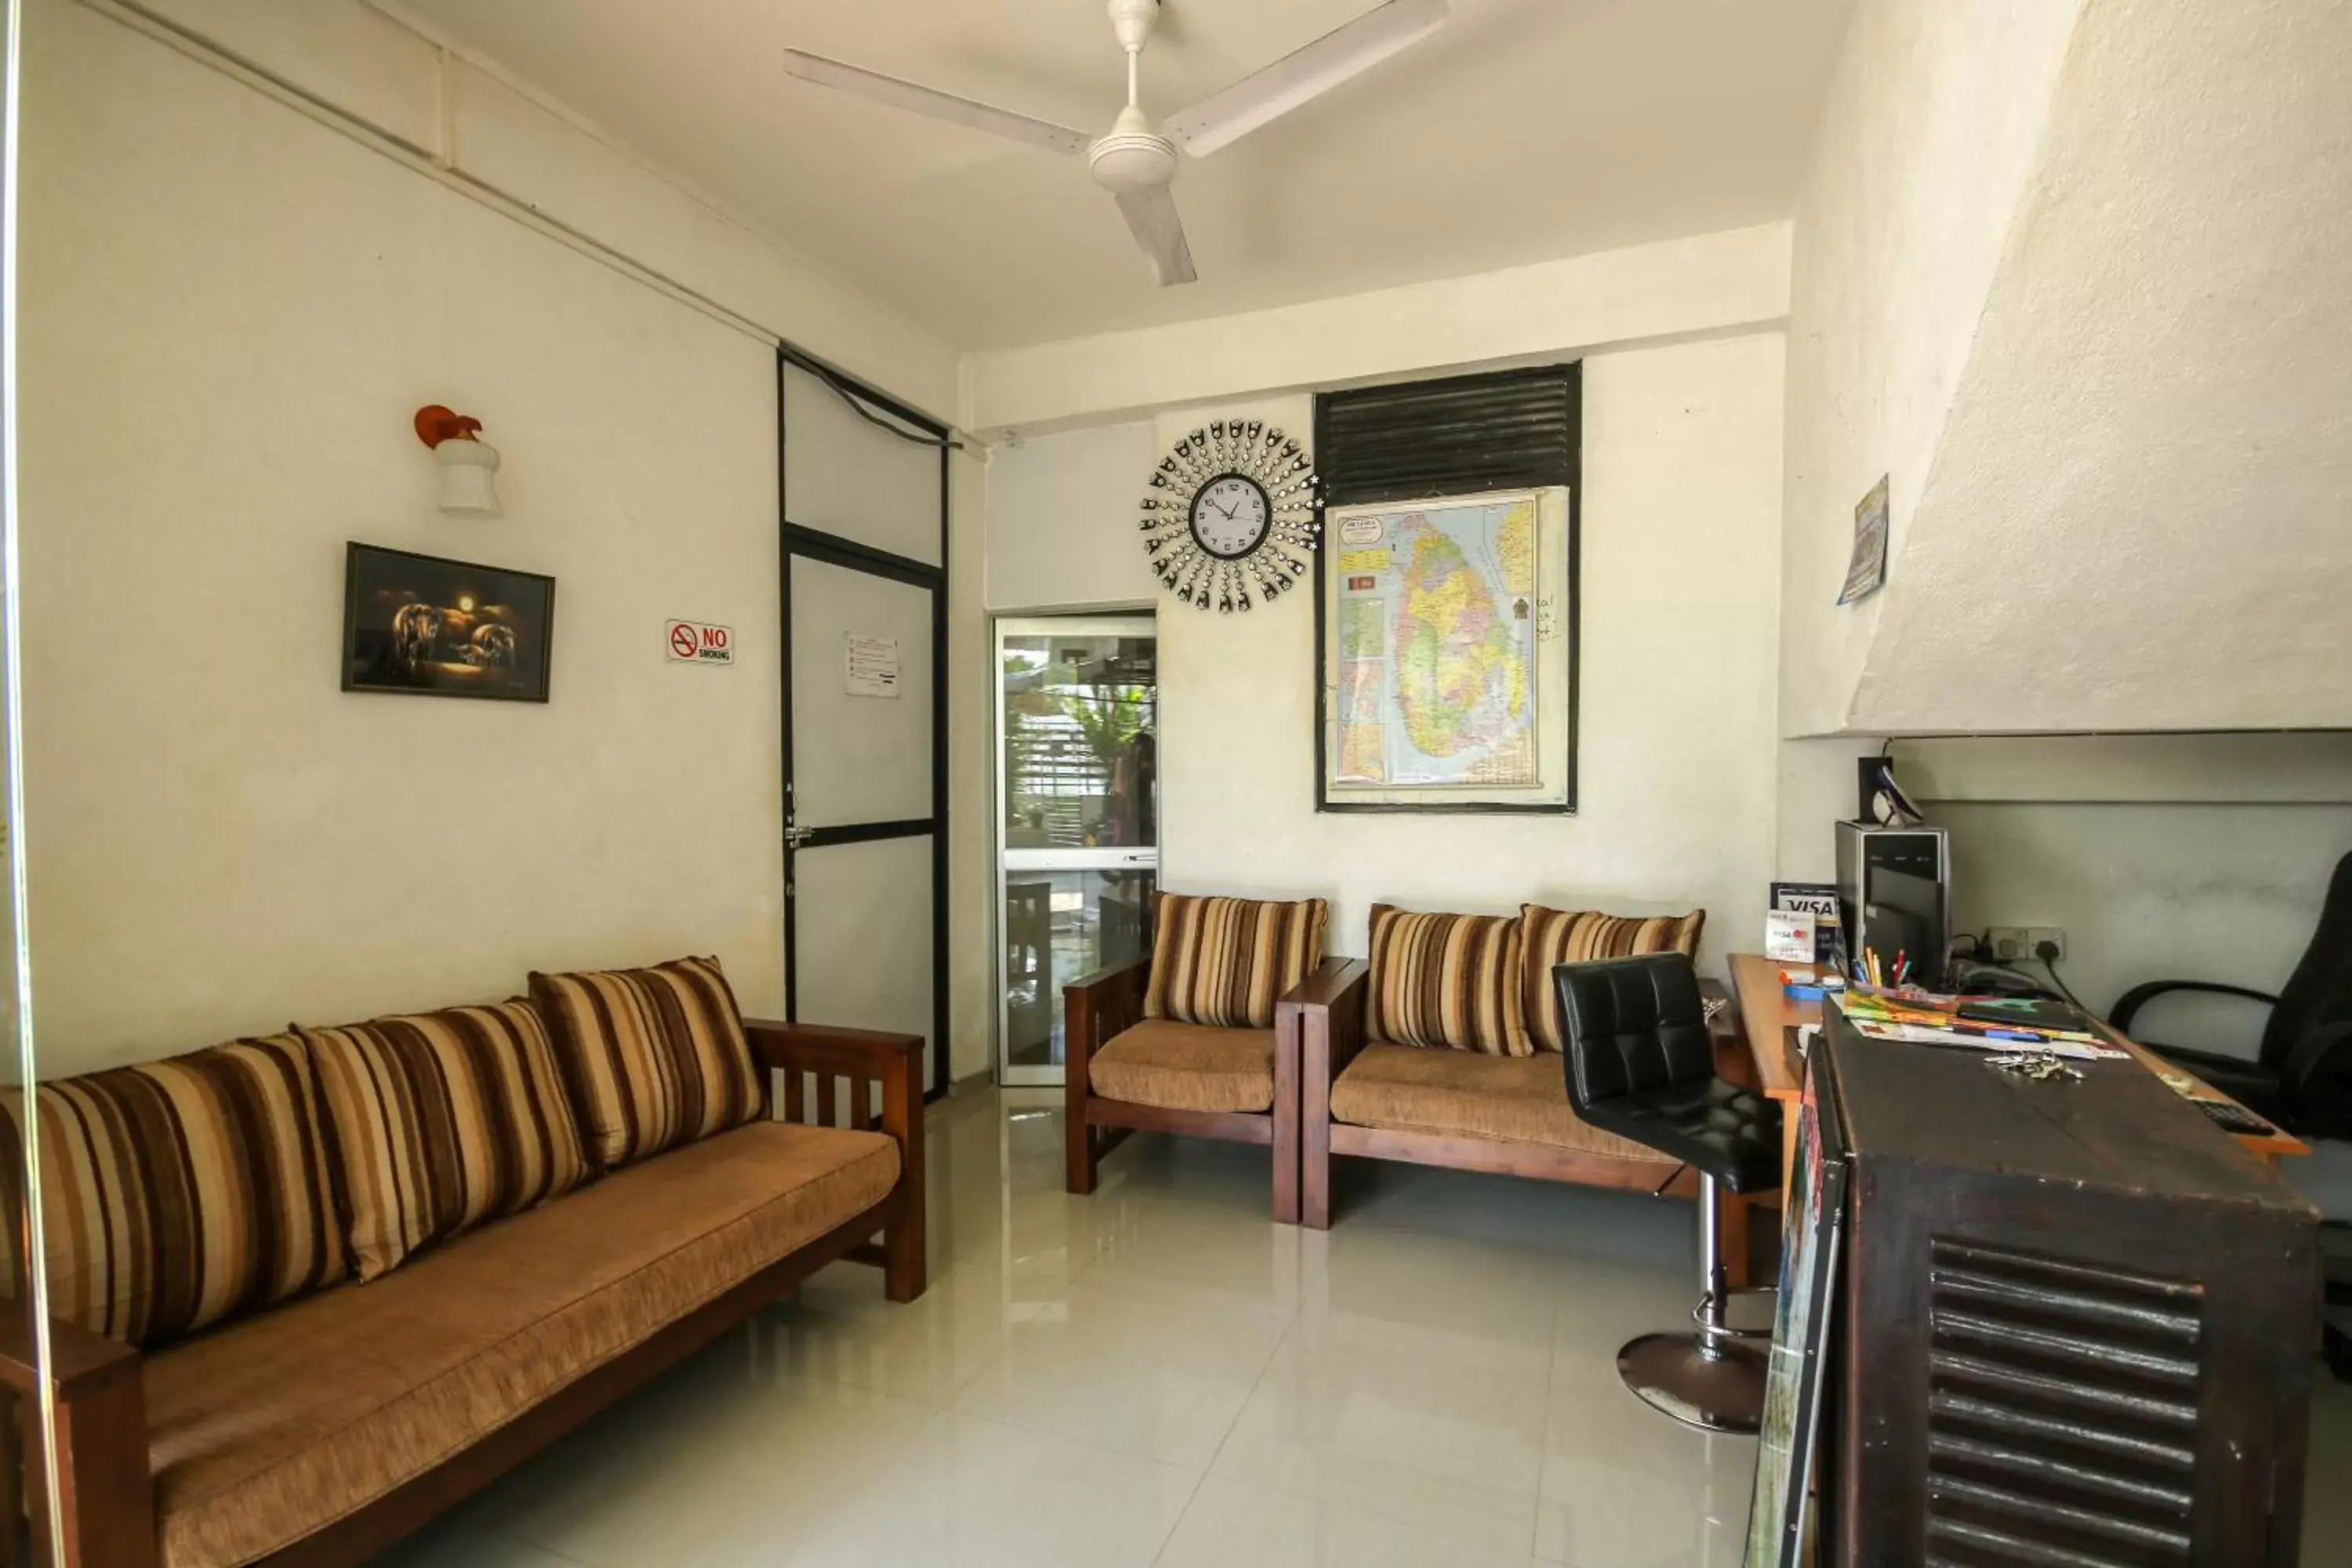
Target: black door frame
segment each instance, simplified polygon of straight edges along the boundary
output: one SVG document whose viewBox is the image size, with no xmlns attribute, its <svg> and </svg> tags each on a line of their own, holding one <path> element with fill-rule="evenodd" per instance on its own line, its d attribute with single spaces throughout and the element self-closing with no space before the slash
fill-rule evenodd
<svg viewBox="0 0 2352 1568">
<path fill-rule="evenodd" d="M 955 444 L 947 426 L 789 344 L 781 344 L 776 371 L 780 551 L 782 756 L 786 1017 L 799 1022 L 795 855 L 802 850 L 929 835 L 932 839 L 933 1056 L 926 1088 L 927 1100 L 944 1095 L 950 1080 L 950 1004 L 949 668 L 948 652 L 950 456 Z M 796 556 L 925 589 L 931 602 L 932 748 L 931 815 L 922 818 L 795 830 L 793 623 L 793 562 Z M 788 425 L 786 375 L 789 365 L 827 384 L 866 419 L 911 442 L 939 448 L 940 565 L 927 563 L 796 523 L 791 518 L 786 468 Z"/>
</svg>

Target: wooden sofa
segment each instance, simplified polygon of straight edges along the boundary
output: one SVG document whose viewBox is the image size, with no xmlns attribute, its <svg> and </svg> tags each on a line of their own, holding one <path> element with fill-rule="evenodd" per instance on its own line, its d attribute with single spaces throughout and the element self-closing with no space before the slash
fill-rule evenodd
<svg viewBox="0 0 2352 1568">
<path fill-rule="evenodd" d="M 1301 1223 L 1328 1229 L 1333 1217 L 1333 1157 L 1383 1160 L 1678 1195 L 1696 1195 L 1698 1182 L 1689 1170 L 1642 1145 L 1583 1124 L 1569 1103 L 1562 1058 L 1551 1050 L 1517 1056 L 1385 1042 L 1370 1037 L 1366 1016 L 1375 977 L 1369 961 L 1353 961 L 1293 993 L 1281 1012 L 1278 1058 L 1297 1057 L 1300 1088 Z M 1726 1201 L 1724 1247 L 1737 1284 L 1745 1282 L 1747 1205 Z M 1719 1050 L 1736 1058 L 1741 1044 L 1727 1007 L 1712 1023 Z"/>
<path fill-rule="evenodd" d="M 840 1258 L 880 1266 L 888 1300 L 908 1302 L 926 1288 L 921 1040 L 856 1030 L 746 1020 L 744 1030 L 763 1082 L 783 1074 L 784 1092 L 769 1115 L 627 1166 L 521 1214 L 467 1232 L 367 1284 L 341 1284 L 145 1352 L 53 1319 L 46 1378 L 16 1314 L 0 1315 L 0 1381 L 31 1405 L 46 1383 L 54 1398 L 67 1568 L 217 1568 L 255 1562 L 278 1568 L 339 1568 L 362 1563 Z"/>
</svg>

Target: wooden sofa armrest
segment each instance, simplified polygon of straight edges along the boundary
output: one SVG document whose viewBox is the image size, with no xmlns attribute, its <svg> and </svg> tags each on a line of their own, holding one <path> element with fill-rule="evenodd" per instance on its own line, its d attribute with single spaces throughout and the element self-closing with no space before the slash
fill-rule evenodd
<svg viewBox="0 0 2352 1568">
<path fill-rule="evenodd" d="M 47 1383 L 56 1401 L 55 1450 L 59 1480 L 66 1568 L 152 1568 L 159 1562 L 143 1388 L 143 1359 L 136 1349 L 53 1318 L 49 1325 Z M 30 1321 L 17 1302 L 0 1310 L 0 1384 L 17 1394 L 30 1412 L 37 1411 L 44 1377 L 37 1363 Z M 47 1510 L 46 1489 L 34 1482 L 27 1488 L 37 1535 L 43 1531 Z"/>
<path fill-rule="evenodd" d="M 1276 1010 L 1277 1076 L 1295 1063 L 1300 1175 L 1298 1218 L 1314 1229 L 1328 1229 L 1330 1223 L 1330 1096 L 1334 1080 L 1364 1047 L 1370 965 L 1362 960 L 1331 959 L 1279 1001 Z"/>
<path fill-rule="evenodd" d="M 887 1229 L 880 1257 L 854 1256 L 886 1268 L 886 1292 L 892 1301 L 910 1301 L 922 1293 L 926 1281 L 924 1039 L 917 1036 L 800 1023 L 746 1019 L 745 1031 L 756 1063 L 784 1077 L 783 1095 L 775 1110 L 782 1121 L 827 1126 L 836 1124 L 836 1080 L 845 1084 L 849 1127 L 884 1132 L 898 1143 L 901 1167 L 896 1199 L 896 1216 Z M 876 1085 L 881 1100 L 877 1118 L 874 1105 Z M 803 1079 L 814 1078 L 813 1094 Z"/>
<path fill-rule="evenodd" d="M 1107 967 L 1064 984 L 1066 1082 L 1074 1104 L 1081 1104 L 1088 1085 L 1088 1062 L 1094 1050 L 1141 1020 L 1150 974 L 1150 956 L 1142 955 L 1120 964 Z"/>
<path fill-rule="evenodd" d="M 1298 1053 L 1305 1106 L 1328 1105 L 1329 1085 L 1362 1048 L 1365 1042 L 1364 1021 L 1369 992 L 1369 963 L 1363 960 L 1330 958 L 1276 1005 L 1278 1051 Z"/>
<path fill-rule="evenodd" d="M 921 1037 L 799 1023 L 746 1019 L 745 1031 L 756 1063 L 785 1076 L 784 1097 L 779 1110 L 782 1121 L 834 1126 L 837 1120 L 836 1080 L 847 1080 L 848 1125 L 860 1130 L 883 1130 L 902 1143 L 902 1160 L 912 1159 L 919 1171 L 924 1042 Z M 877 1117 L 873 1089 L 879 1085 L 881 1104 Z M 814 1077 L 813 1095 L 803 1079 Z"/>
<path fill-rule="evenodd" d="M 49 1331 L 49 1366 L 47 1380 L 60 1403 L 84 1395 L 142 1360 L 140 1352 L 128 1344 L 99 1335 L 72 1323 L 52 1318 Z M 18 1302 L 9 1302 L 0 1311 L 0 1384 L 20 1394 L 37 1398 L 42 1380 L 36 1361 L 29 1319 Z"/>
<path fill-rule="evenodd" d="M 919 1036 L 776 1020 L 745 1019 L 744 1026 L 753 1056 L 762 1066 L 786 1071 L 795 1067 L 807 1070 L 861 1071 L 875 1079 L 884 1076 L 894 1064 L 908 1064 L 919 1073 L 925 1041 Z"/>
</svg>

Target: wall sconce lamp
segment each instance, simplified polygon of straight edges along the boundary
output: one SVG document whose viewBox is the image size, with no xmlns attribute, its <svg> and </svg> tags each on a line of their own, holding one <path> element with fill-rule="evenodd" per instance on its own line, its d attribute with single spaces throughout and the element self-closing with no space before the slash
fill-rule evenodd
<svg viewBox="0 0 2352 1568">
<path fill-rule="evenodd" d="M 478 437 L 482 425 L 473 416 L 457 414 L 444 405 L 433 405 L 418 409 L 413 422 L 417 436 L 434 453 L 441 477 L 439 510 L 453 517 L 497 518 L 503 515 L 493 480 L 501 458 L 496 448 Z"/>
</svg>

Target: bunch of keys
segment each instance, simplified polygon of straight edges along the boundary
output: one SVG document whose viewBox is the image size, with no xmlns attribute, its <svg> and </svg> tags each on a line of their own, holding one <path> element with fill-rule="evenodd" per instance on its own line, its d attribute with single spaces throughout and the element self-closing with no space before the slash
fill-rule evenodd
<svg viewBox="0 0 2352 1568">
<path fill-rule="evenodd" d="M 1988 1058 L 1988 1063 L 1993 1069 L 2008 1072 L 2040 1082 L 2063 1081 L 2080 1081 L 2084 1075 L 2054 1053 L 2047 1051 L 2016 1051 L 1995 1054 Z"/>
</svg>

